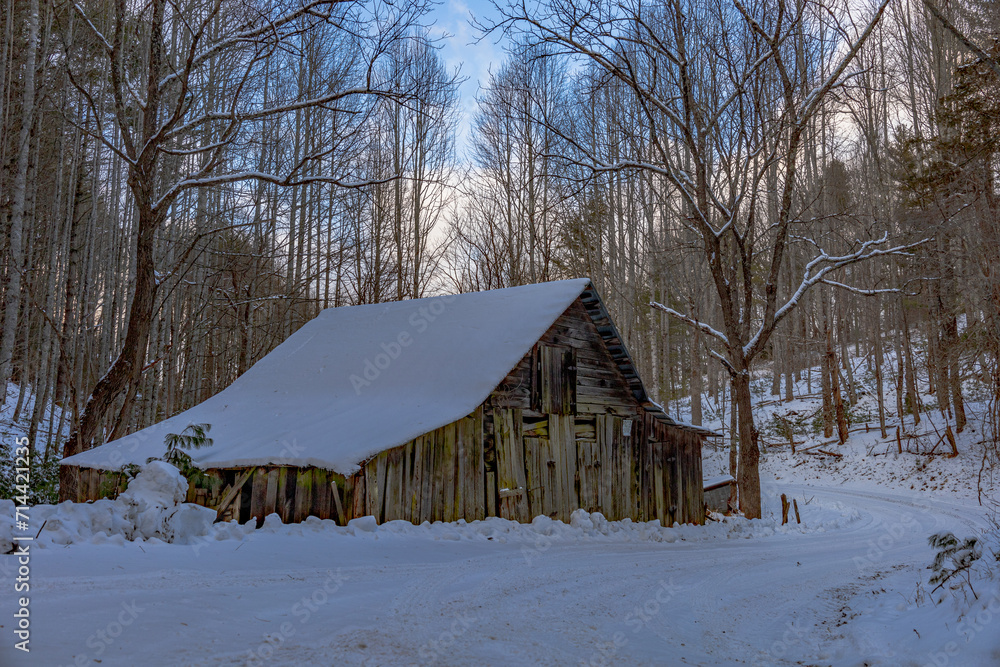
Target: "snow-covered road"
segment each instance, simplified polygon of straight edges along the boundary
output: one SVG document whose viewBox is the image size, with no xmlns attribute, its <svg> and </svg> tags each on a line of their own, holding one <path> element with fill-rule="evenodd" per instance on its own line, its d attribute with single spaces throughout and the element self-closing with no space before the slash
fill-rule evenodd
<svg viewBox="0 0 1000 667">
<path fill-rule="evenodd" d="M 550 536 L 521 531 L 475 530 L 471 527 L 386 528 L 349 535 L 338 529 L 259 531 L 245 538 L 188 546 L 157 544 L 88 544 L 37 551 L 32 559 L 31 654 L 11 650 L 11 580 L 4 581 L 1 665 L 154 665 L 525 664 L 662 665 L 1000 665 L 1000 598 L 997 590 L 979 593 L 994 600 L 995 613 L 963 627 L 945 607 L 926 603 L 913 609 L 913 598 L 933 555 L 926 536 L 941 529 L 971 535 L 981 514 L 975 506 L 923 496 L 861 490 L 782 485 L 780 490 L 797 499 L 807 525 L 817 514 L 859 514 L 811 532 L 767 535 L 770 530 L 754 530 L 748 539 L 698 538 L 699 528 L 682 528 L 675 542 L 657 542 L 562 531 Z"/>
</svg>

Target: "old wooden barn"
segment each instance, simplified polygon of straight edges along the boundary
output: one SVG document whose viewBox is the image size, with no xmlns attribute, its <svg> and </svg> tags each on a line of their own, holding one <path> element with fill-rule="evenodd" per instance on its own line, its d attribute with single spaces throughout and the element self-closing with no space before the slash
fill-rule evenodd
<svg viewBox="0 0 1000 667">
<path fill-rule="evenodd" d="M 62 461 L 61 498 L 80 502 L 115 495 L 123 486 L 122 466 L 164 455 L 166 438 L 196 424 L 210 424 L 212 444 L 188 452 L 205 474 L 189 491 L 189 500 L 219 510 L 219 518 L 246 521 L 276 512 L 287 523 L 313 515 L 341 522 L 371 514 L 380 522 L 399 519 L 414 522 L 502 517 L 525 522 L 540 514 L 567 521 L 576 508 L 602 512 L 608 518 L 701 524 L 704 516 L 701 444 L 710 431 L 672 421 L 647 395 L 626 348 L 593 285 L 585 278 L 453 296 L 327 309 L 216 396 L 163 422 Z"/>
</svg>

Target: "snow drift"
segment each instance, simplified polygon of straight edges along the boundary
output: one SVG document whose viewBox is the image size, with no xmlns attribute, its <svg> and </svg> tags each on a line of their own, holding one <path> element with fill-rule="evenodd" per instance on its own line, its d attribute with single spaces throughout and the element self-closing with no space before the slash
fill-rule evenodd
<svg viewBox="0 0 1000 667">
<path fill-rule="evenodd" d="M 125 491 L 115 500 L 104 499 L 91 503 L 64 502 L 58 505 L 36 505 L 29 509 L 31 525 L 38 526 L 37 545 L 42 547 L 88 542 L 157 540 L 169 543 L 189 544 L 210 535 L 223 540 L 233 533 L 233 524 L 214 526 L 216 512 L 208 508 L 184 502 L 189 483 L 174 466 L 161 461 L 152 461 L 144 466 Z M 0 523 L 0 553 L 7 553 L 12 547 L 14 506 L 11 500 L 1 500 L 0 509 L 3 519 Z"/>
</svg>

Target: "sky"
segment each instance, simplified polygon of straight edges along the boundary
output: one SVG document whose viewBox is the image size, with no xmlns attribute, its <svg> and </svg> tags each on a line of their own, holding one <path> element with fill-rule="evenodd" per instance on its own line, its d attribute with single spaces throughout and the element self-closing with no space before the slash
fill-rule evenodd
<svg viewBox="0 0 1000 667">
<path fill-rule="evenodd" d="M 493 35 L 476 42 L 480 35 L 470 24 L 470 15 L 479 19 L 492 17 L 496 14 L 489 0 L 442 0 L 427 19 L 434 22 L 433 35 L 447 35 L 442 39 L 440 53 L 450 71 L 459 71 L 461 77 L 466 79 L 460 88 L 460 105 L 462 114 L 457 133 L 457 149 L 459 159 L 464 162 L 468 158 L 470 130 L 476 107 L 476 97 L 481 86 L 486 84 L 491 67 L 497 69 L 504 57 L 502 46 Z"/>
</svg>

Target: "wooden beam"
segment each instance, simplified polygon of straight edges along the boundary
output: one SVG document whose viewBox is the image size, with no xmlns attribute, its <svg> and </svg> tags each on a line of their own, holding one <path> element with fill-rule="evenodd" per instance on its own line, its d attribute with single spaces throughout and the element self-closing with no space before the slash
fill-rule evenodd
<svg viewBox="0 0 1000 667">
<path fill-rule="evenodd" d="M 223 514 L 237 496 L 244 485 L 252 476 L 256 468 L 250 468 L 237 478 L 233 486 L 227 491 L 217 509 L 217 515 L 216 522 L 221 521 Z"/>
<path fill-rule="evenodd" d="M 258 471 L 254 474 L 252 483 L 251 508 L 251 515 L 256 518 L 256 524 L 258 528 L 262 526 L 266 515 L 264 506 L 265 504 L 269 472 L 262 468 L 258 468 Z"/>
<path fill-rule="evenodd" d="M 336 514 L 336 520 L 338 525 L 346 525 L 347 521 L 345 512 L 344 511 L 336 479 L 331 479 L 330 482 Z"/>
</svg>

